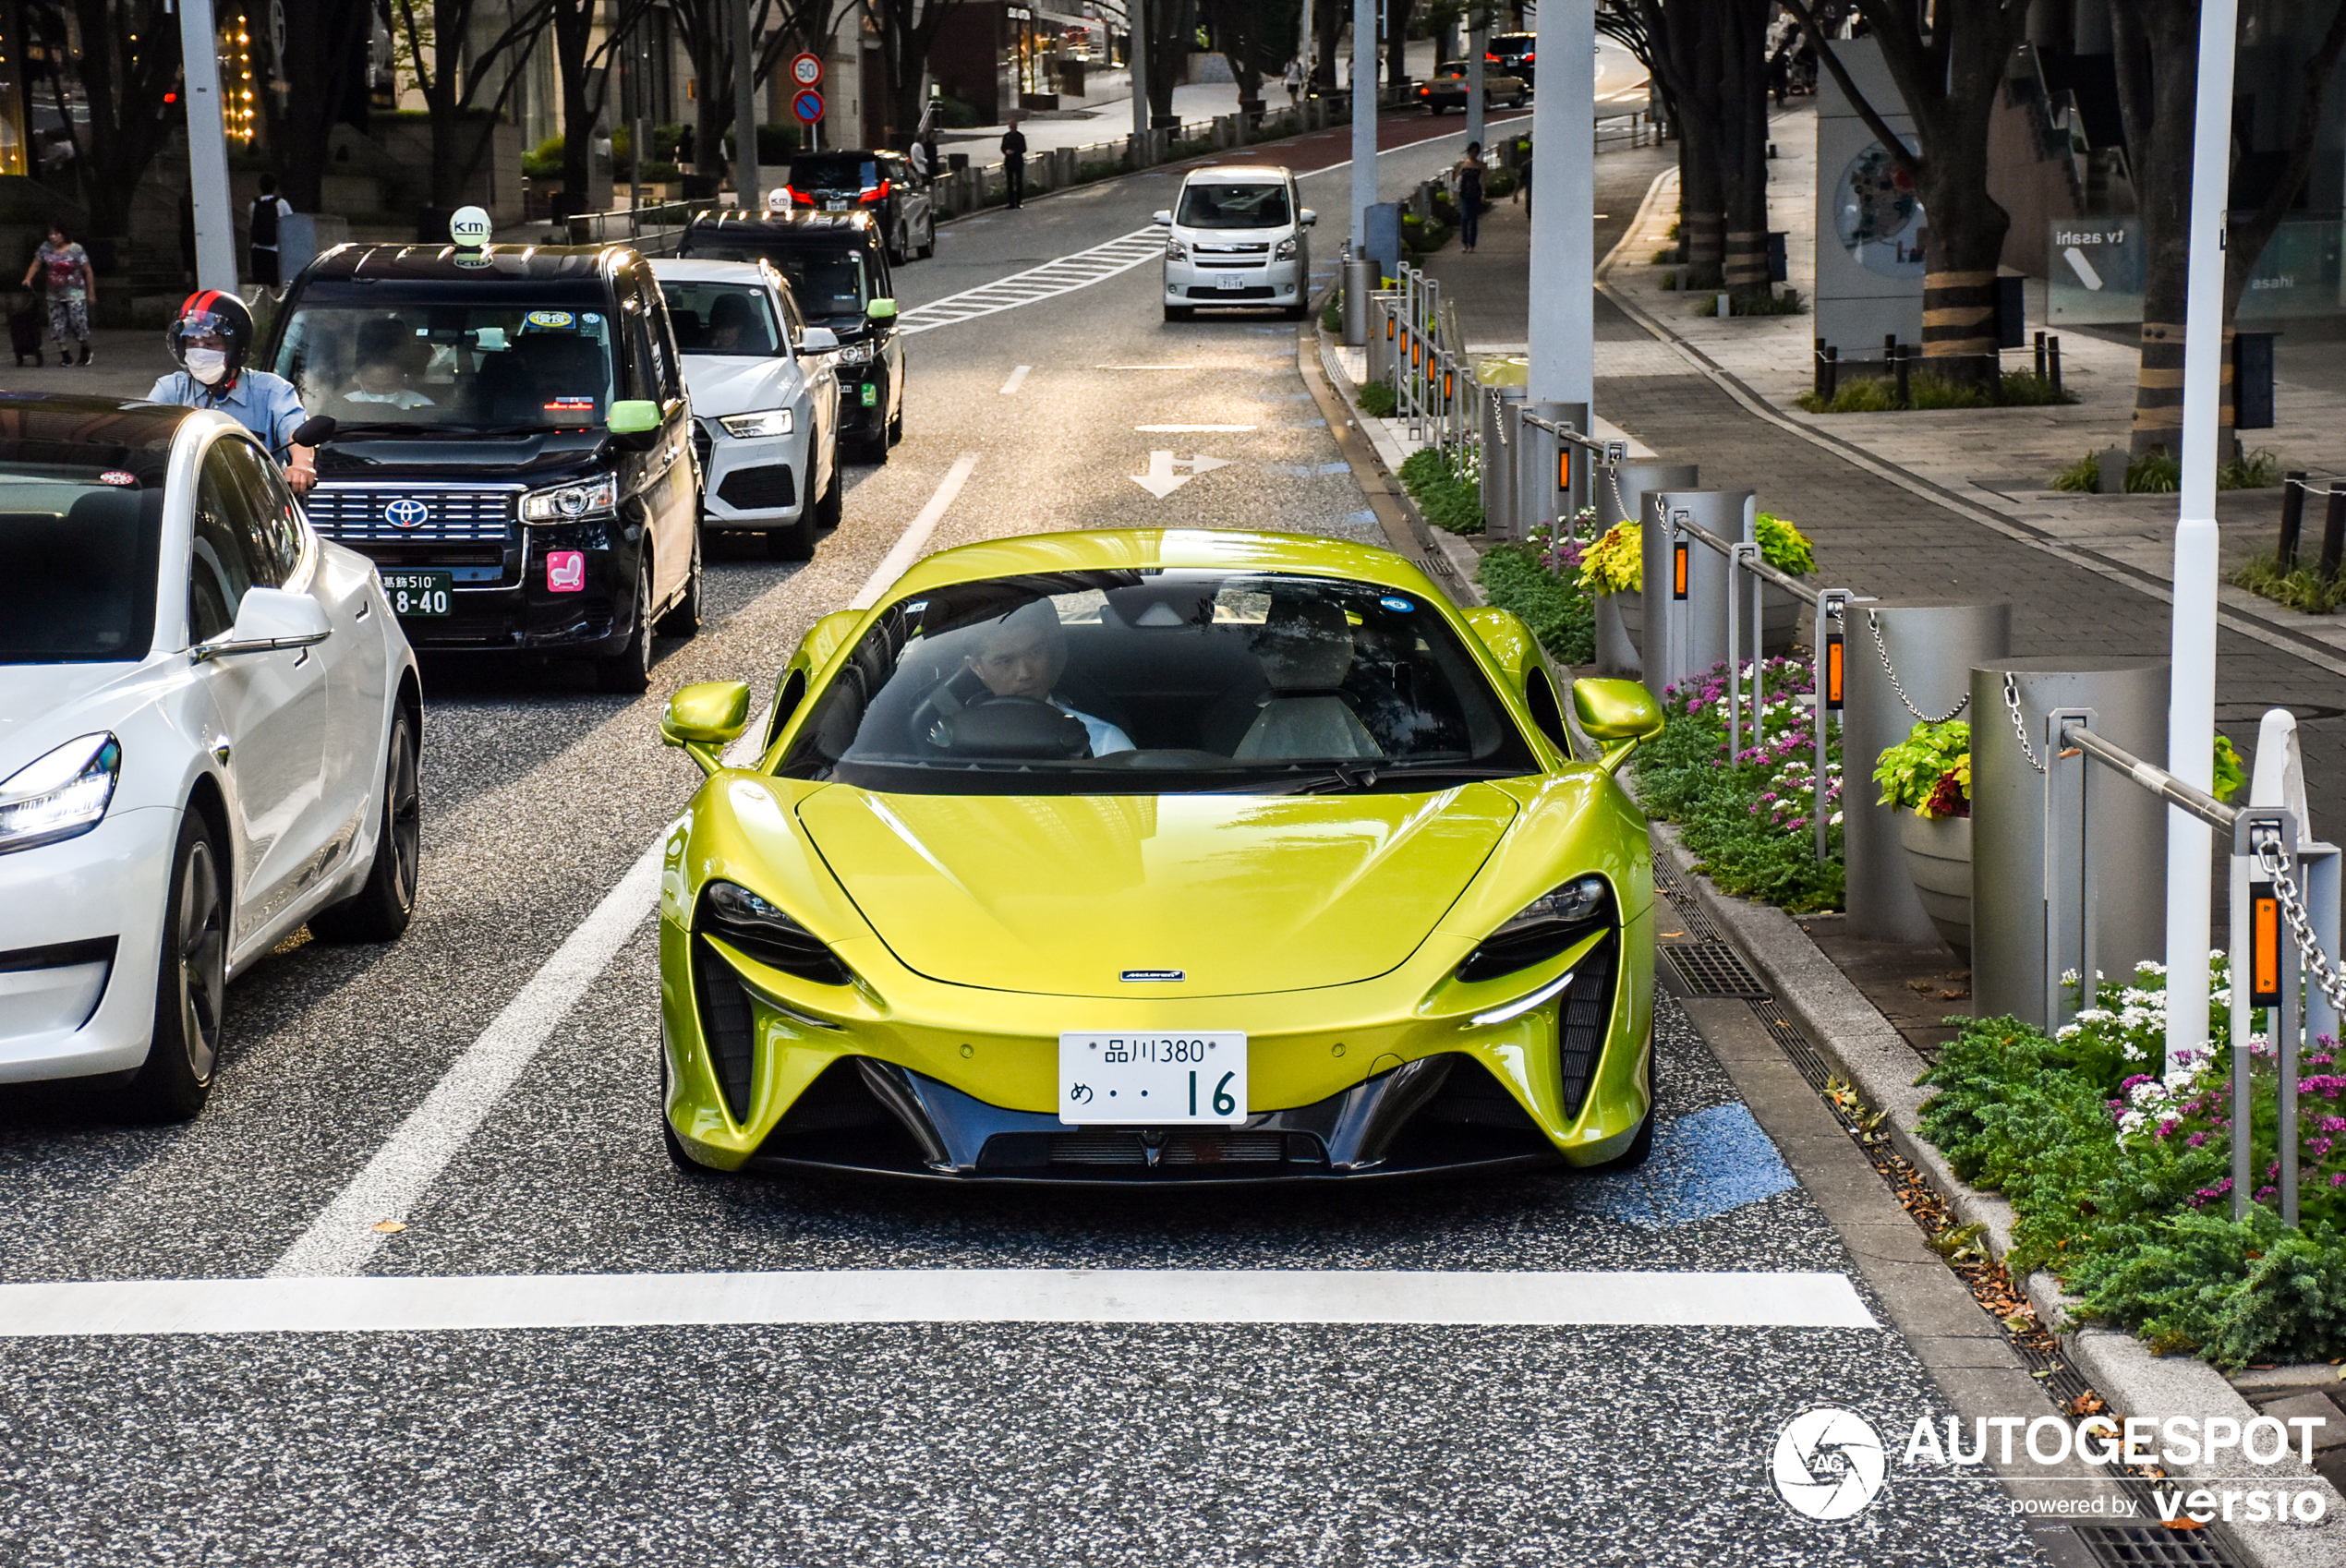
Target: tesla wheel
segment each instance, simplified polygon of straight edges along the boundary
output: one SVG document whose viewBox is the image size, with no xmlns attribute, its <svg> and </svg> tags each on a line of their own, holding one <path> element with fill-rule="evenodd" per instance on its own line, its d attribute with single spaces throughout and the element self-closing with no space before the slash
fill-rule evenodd
<svg viewBox="0 0 2346 1568">
<path fill-rule="evenodd" d="M 185 813 L 173 860 L 159 958 L 153 1031 L 148 1056 L 122 1092 L 126 1110 L 139 1120 L 161 1122 L 190 1120 L 203 1109 L 212 1089 L 221 1042 L 225 995 L 226 914 L 224 867 L 205 816 L 191 807 Z"/>
<path fill-rule="evenodd" d="M 652 557 L 647 549 L 639 557 L 634 609 L 628 643 L 621 652 L 596 659 L 597 683 L 606 692 L 628 694 L 640 694 L 649 687 L 653 650 L 651 588 Z"/>
<path fill-rule="evenodd" d="M 701 533 L 696 527 L 693 534 L 689 570 L 683 596 L 657 624 L 659 634 L 685 640 L 696 635 L 701 624 L 704 584 Z"/>
<path fill-rule="evenodd" d="M 395 707 L 384 766 L 383 805 L 373 864 L 359 891 L 318 911 L 308 923 L 314 937 L 326 942 L 388 942 L 400 936 L 410 924 L 419 881 L 420 811 L 418 744 L 414 721 L 404 704 Z"/>
<path fill-rule="evenodd" d="M 1164 320 L 1167 322 L 1185 322 L 1193 319 L 1194 313 L 1193 308 L 1167 304 L 1163 310 Z"/>
</svg>

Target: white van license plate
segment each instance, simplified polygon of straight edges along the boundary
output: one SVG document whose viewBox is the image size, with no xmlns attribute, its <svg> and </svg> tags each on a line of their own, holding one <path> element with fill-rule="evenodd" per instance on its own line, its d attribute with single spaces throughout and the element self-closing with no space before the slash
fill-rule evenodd
<svg viewBox="0 0 2346 1568">
<path fill-rule="evenodd" d="M 1215 275 L 1215 282 L 1216 289 L 1227 291 L 1235 291 L 1246 287 L 1246 280 L 1243 274 L 1232 272 L 1223 272 Z"/>
</svg>

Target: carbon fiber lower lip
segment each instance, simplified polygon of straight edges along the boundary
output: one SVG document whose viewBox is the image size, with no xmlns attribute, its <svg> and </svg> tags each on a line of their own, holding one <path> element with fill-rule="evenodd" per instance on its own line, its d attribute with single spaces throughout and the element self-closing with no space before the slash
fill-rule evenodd
<svg viewBox="0 0 2346 1568">
<path fill-rule="evenodd" d="M 1476 1160 L 1351 1171 L 1283 1169 L 1264 1174 L 1184 1174 L 1169 1176 L 1157 1170 L 1120 1176 L 1023 1171 L 964 1173 L 764 1154 L 754 1155 L 742 1168 L 749 1171 L 831 1176 L 936 1186 L 1040 1188 L 1162 1191 L 1258 1187 L 1429 1181 L 1517 1174 L 1558 1167 L 1566 1163 L 1554 1151 L 1542 1154 L 1508 1154 Z"/>
</svg>

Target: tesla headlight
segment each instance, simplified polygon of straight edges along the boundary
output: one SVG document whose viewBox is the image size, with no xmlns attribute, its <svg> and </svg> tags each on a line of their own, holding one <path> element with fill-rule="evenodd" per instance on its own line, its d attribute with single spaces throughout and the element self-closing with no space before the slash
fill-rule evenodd
<svg viewBox="0 0 2346 1568">
<path fill-rule="evenodd" d="M 1189 251 L 1185 243 L 1178 239 L 1168 239 L 1167 243 L 1166 260 L 1169 262 L 1186 262 L 1189 258 Z"/>
<path fill-rule="evenodd" d="M 790 435 L 795 428 L 792 409 L 785 407 L 738 415 L 720 416 L 717 421 L 731 438 L 745 439 Z"/>
<path fill-rule="evenodd" d="M 1295 259 L 1299 253 L 1299 241 L 1296 236 L 1290 235 L 1277 243 L 1274 252 L 1274 259 L 1277 261 L 1288 261 Z"/>
<path fill-rule="evenodd" d="M 1486 937 L 1459 967 L 1457 977 L 1468 982 L 1493 979 L 1554 957 L 1597 930 L 1611 911 L 1611 888 L 1604 877 L 1590 874 L 1566 881 L 1531 902 Z"/>
<path fill-rule="evenodd" d="M 522 497 L 521 517 L 527 522 L 565 522 L 611 511 L 615 507 L 616 490 L 614 479 L 607 475 L 574 483 L 530 492 Z"/>
<path fill-rule="evenodd" d="M 843 365 L 856 365 L 869 362 L 876 356 L 877 345 L 868 339 L 841 343 L 837 352 L 837 363 Z"/>
<path fill-rule="evenodd" d="M 94 828 L 103 817 L 118 780 L 122 748 L 111 732 L 82 736 L 54 749 L 0 782 L 0 853 L 67 839 Z"/>
<path fill-rule="evenodd" d="M 828 984 L 848 984 L 851 972 L 821 940 L 764 897 L 734 883 L 715 879 L 705 887 L 697 926 L 702 933 L 723 941 L 757 961 L 802 978 Z"/>
</svg>

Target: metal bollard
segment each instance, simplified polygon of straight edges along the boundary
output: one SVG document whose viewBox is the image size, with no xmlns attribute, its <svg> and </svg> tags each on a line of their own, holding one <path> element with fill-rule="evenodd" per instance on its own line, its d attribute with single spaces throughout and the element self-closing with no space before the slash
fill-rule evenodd
<svg viewBox="0 0 2346 1568">
<path fill-rule="evenodd" d="M 1522 539 L 1526 531 L 1520 524 L 1515 476 L 1514 445 L 1521 439 L 1518 420 L 1526 391 L 1520 385 L 1484 388 L 1480 408 L 1482 463 L 1482 491 L 1488 536 L 1494 540 Z"/>
<path fill-rule="evenodd" d="M 2047 333 L 2041 331 L 2034 333 L 2034 373 L 2039 383 L 2047 380 Z"/>
<path fill-rule="evenodd" d="M 1369 258 L 1348 258 L 1345 263 L 1343 289 L 1342 340 L 1346 346 L 1360 347 L 1368 345 L 1372 326 L 1371 297 L 1376 292 L 1379 281 L 1377 262 Z"/>
<path fill-rule="evenodd" d="M 1724 538 L 1741 537 L 1746 514 L 1755 501 L 1753 490 L 1649 490 L 1644 494 L 1641 530 L 1643 581 L 1643 658 L 1649 684 L 1662 690 L 1727 661 L 1726 599 L 1730 575 L 1726 558 L 1682 535 L 1674 541 L 1673 518 L 1682 517 Z"/>
<path fill-rule="evenodd" d="M 1641 522 L 1645 493 L 1655 490 L 1693 490 L 1699 486 L 1699 468 L 1693 464 L 1627 463 L 1612 464 L 1595 486 L 1596 536 L 1622 522 Z M 1599 674 L 1636 678 L 1643 675 L 1645 666 L 1642 655 L 1646 600 L 1641 594 L 1604 595 L 1595 599 L 1595 657 Z"/>
<path fill-rule="evenodd" d="M 1585 470 L 1584 452 L 1551 432 L 1533 426 L 1518 425 L 1522 440 L 1514 449 L 1517 459 L 1516 479 L 1519 523 L 1526 533 L 1559 521 L 1568 524 L 1577 513 L 1576 495 Z M 1585 429 L 1589 412 L 1587 404 L 1556 402 L 1525 404 L 1525 411 L 1577 430 Z"/>
<path fill-rule="evenodd" d="M 1397 392 L 1397 358 L 1399 327 L 1398 312 L 1399 296 L 1396 292 L 1380 290 L 1371 294 L 1370 340 L 1367 345 L 1366 367 L 1367 380 L 1372 383 L 1383 381 L 1394 384 Z"/>
<path fill-rule="evenodd" d="M 1905 345 L 1894 345 L 1893 364 L 1895 382 L 1894 393 L 1896 404 L 1903 408 L 1911 404 L 1911 357 Z"/>
<path fill-rule="evenodd" d="M 2051 392 L 2058 396 L 2062 391 L 2062 378 L 2061 343 L 2059 335 L 2053 335 L 2048 340 L 2049 377 Z"/>
<path fill-rule="evenodd" d="M 2167 746 L 2168 662 L 2151 658 L 2088 660 L 2043 657 L 1998 660 L 1971 668 L 1969 711 L 1972 724 L 1973 1008 L 1976 1017 L 2011 1015 L 2050 1031 L 2063 1000 L 2046 982 L 2068 967 L 2085 969 L 2085 948 L 2111 978 L 2123 978 L 2140 959 L 2164 959 L 2166 807 L 2158 796 L 2102 766 L 2058 779 L 2048 770 L 2084 764 L 2083 756 L 2062 759 L 2048 742 L 2048 717 L 2057 710 L 2092 710 L 2095 731 L 2139 757 L 2164 757 Z M 2083 820 L 2050 821 L 2048 788 L 2056 782 L 2072 789 Z"/>
<path fill-rule="evenodd" d="M 1977 718 L 1968 706 L 1971 667 L 2005 658 L 2010 649 L 2010 605 L 2003 603 L 1972 605 L 1927 600 L 1887 599 L 1855 607 L 1848 633 L 1843 803 L 1848 924 L 1868 939 L 1917 945 L 1941 938 L 1967 959 L 1970 947 L 1970 862 L 1933 856 L 1924 871 L 1937 885 L 1927 892 L 1918 887 L 1905 847 L 1905 814 L 1880 804 L 1871 772 L 1881 752 L 1905 739 L 1917 721 Z M 1962 839 L 1968 845 L 1969 823 L 1917 837 Z"/>
<path fill-rule="evenodd" d="M 2323 543 L 2317 574 L 2323 585 L 2335 582 L 2340 569 L 2342 556 L 2346 556 L 2346 485 L 2333 482 L 2328 492 Z"/>
</svg>

